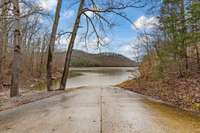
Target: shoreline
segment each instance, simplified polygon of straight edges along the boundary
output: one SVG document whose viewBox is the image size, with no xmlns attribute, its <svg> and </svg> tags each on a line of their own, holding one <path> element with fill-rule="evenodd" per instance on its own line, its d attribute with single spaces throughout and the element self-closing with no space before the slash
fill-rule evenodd
<svg viewBox="0 0 200 133">
<path fill-rule="evenodd" d="M 30 94 L 32 95 L 22 95 L 12 98 L 8 99 L 5 103 L 4 101 L 4 105 L 0 106 L 0 112 L 1 112 L 12 109 L 19 107 L 23 105 L 29 104 L 30 103 L 39 101 L 45 99 L 56 96 L 63 94 L 68 93 L 75 90 L 75 89 L 78 90 L 76 89 L 80 89 L 83 87 L 79 87 L 75 88 L 66 88 L 65 90 L 61 90 L 47 91 L 42 91 L 35 93 Z"/>
<path fill-rule="evenodd" d="M 158 98 L 151 96 L 142 94 L 142 93 L 137 92 L 124 88 L 118 86 L 120 85 L 115 85 L 114 87 L 120 88 L 125 90 L 128 91 L 133 92 L 131 93 L 136 93 L 136 94 L 141 96 L 151 101 L 163 104 L 177 109 L 178 110 L 184 111 L 193 115 L 196 115 L 200 117 L 200 112 L 195 111 L 193 110 L 189 110 L 181 108 L 169 102 L 164 101 Z"/>
<path fill-rule="evenodd" d="M 162 86 L 165 86 L 166 88 L 166 84 L 164 84 L 160 86 L 156 86 L 156 84 L 147 85 L 151 83 L 147 83 L 144 85 L 140 85 L 140 87 L 135 79 L 131 80 L 128 80 L 121 83 L 115 86 L 117 87 L 124 88 L 122 89 L 128 90 L 141 95 L 149 97 L 155 100 L 158 100 L 166 104 L 171 106 L 176 107 L 182 110 L 192 112 L 200 115 L 200 104 L 187 101 L 189 102 L 184 102 L 184 99 L 181 99 L 175 95 L 170 96 L 169 94 L 173 94 L 172 93 L 176 94 L 177 93 L 174 89 L 173 91 L 169 89 L 167 90 L 162 89 L 159 88 L 162 88 Z M 173 87 L 168 84 L 167 85 L 168 88 L 172 88 Z M 195 100 L 194 96 L 192 100 Z M 162 91 L 160 92 L 159 93 L 159 89 Z M 153 89 L 151 88 L 156 88 L 158 89 Z M 165 94 L 162 93 L 165 91 Z M 185 95 L 187 95 L 186 93 Z"/>
</svg>

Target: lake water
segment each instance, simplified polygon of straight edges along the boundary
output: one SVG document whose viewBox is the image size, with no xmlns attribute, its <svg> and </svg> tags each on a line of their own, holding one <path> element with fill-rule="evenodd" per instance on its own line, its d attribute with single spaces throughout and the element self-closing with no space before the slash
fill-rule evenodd
<svg viewBox="0 0 200 133">
<path fill-rule="evenodd" d="M 100 86 L 113 85 L 118 84 L 122 82 L 135 77 L 135 75 L 137 68 L 131 67 L 93 67 L 89 68 L 72 68 L 71 71 L 81 74 L 80 76 L 76 76 L 68 79 L 66 88 L 71 88 L 85 86 Z"/>
<path fill-rule="evenodd" d="M 115 85 L 127 80 L 134 78 L 137 74 L 137 68 L 135 67 L 83 67 L 81 68 L 71 68 L 70 71 L 74 76 L 68 78 L 66 88 L 74 88 L 86 86 L 104 86 Z M 44 84 L 39 84 L 37 87 L 36 85 L 36 89 L 47 89 L 46 87 L 46 83 Z M 60 80 L 56 80 L 58 81 L 54 81 L 54 89 L 58 89 L 59 88 Z"/>
</svg>

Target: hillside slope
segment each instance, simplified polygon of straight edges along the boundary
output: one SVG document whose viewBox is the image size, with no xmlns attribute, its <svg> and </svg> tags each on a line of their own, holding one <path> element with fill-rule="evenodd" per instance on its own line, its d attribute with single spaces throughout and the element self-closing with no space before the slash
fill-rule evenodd
<svg viewBox="0 0 200 133">
<path fill-rule="evenodd" d="M 107 53 L 95 54 L 87 53 L 82 51 L 76 50 L 74 50 L 72 55 L 71 66 L 78 67 L 130 67 L 137 66 L 137 63 L 126 57 L 122 55 L 113 53 Z M 65 53 L 56 53 L 56 56 L 57 60 L 64 61 L 65 55 Z"/>
<path fill-rule="evenodd" d="M 172 62 L 169 63 L 164 69 L 161 74 L 158 70 L 159 70 L 157 59 L 156 56 L 150 55 L 152 56 L 146 56 L 143 60 L 139 66 L 140 77 L 137 79 L 133 79 L 120 84 L 119 86 L 125 89 L 126 89 L 145 95 L 150 96 L 156 99 L 159 99 L 165 102 L 178 107 L 182 109 L 196 112 L 200 113 L 200 75 L 198 63 L 196 62 L 195 58 L 189 58 L 189 63 L 188 73 L 183 73 L 186 74 L 182 77 L 179 76 L 178 65 Z M 182 63 L 182 67 L 186 64 Z"/>
</svg>

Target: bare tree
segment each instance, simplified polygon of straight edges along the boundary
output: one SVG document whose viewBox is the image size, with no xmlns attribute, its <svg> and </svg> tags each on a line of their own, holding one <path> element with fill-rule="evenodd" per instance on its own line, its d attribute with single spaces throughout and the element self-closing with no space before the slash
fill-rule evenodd
<svg viewBox="0 0 200 133">
<path fill-rule="evenodd" d="M 2 31 L 0 28 L 0 85 L 2 80 L 3 75 L 3 71 L 2 67 L 3 61 L 3 53 L 2 55 L 3 51 L 3 38 Z"/>
<path fill-rule="evenodd" d="M 8 7 L 9 1 L 7 0 L 2 0 L 1 3 L 2 7 L 1 16 L 0 23 L 1 27 L 0 25 L 0 30 L 2 31 L 1 36 L 2 40 L 2 44 L 1 45 L 3 46 L 0 46 L 1 48 L 0 57 L 1 57 L 0 61 L 1 59 L 0 63 L 1 61 L 0 65 L 0 69 L 2 69 L 3 70 L 5 66 L 6 55 L 7 51 L 8 39 L 8 23 L 7 19 L 8 13 Z M 3 71 L 0 70 L 0 76 L 1 74 L 0 78 L 1 78 L 0 80 L 3 79 L 4 74 Z"/>
<path fill-rule="evenodd" d="M 53 26 L 51 35 L 49 44 L 48 53 L 47 68 L 47 87 L 48 91 L 51 91 L 52 89 L 52 74 L 53 60 L 54 46 L 55 44 L 57 31 L 59 22 L 61 8 L 62 4 L 62 0 L 58 0 L 56 11 L 55 18 Z"/>
<path fill-rule="evenodd" d="M 2 77 L 2 64 L 3 60 L 2 62 L 3 58 L 3 44 L 2 31 L 2 27 L 0 27 L 0 85 L 1 85 Z M 2 15 L 0 18 L 0 25 L 2 25 Z M 0 1 L 0 5 L 2 5 L 2 1 Z M 1 11 L 0 13 L 2 14 Z M 1 86 L 0 86 L 0 87 L 1 87 Z"/>
<path fill-rule="evenodd" d="M 42 42 L 40 43 L 42 43 L 40 49 L 40 55 L 41 53 L 39 68 L 39 77 L 41 77 L 43 71 L 43 67 L 45 64 L 44 65 L 45 61 L 44 63 L 45 59 L 44 61 L 45 57 L 45 53 L 47 50 L 48 44 L 47 46 L 48 42 L 49 36 L 47 32 L 43 35 L 42 39 L 43 38 Z"/>
<path fill-rule="evenodd" d="M 12 64 L 12 73 L 11 86 L 10 95 L 11 97 L 19 95 L 19 76 L 20 72 L 21 58 L 21 46 L 22 40 L 21 35 L 20 12 L 19 0 L 14 0 L 12 1 L 13 5 L 13 13 L 15 18 L 14 27 L 15 27 L 14 30 L 14 52 Z"/>
<path fill-rule="evenodd" d="M 64 69 L 61 81 L 60 88 L 62 90 L 64 90 L 66 85 L 69 69 L 71 57 L 72 52 L 77 33 L 80 23 L 81 17 L 83 14 L 86 18 L 87 29 L 85 33 L 85 40 L 87 39 L 88 33 L 90 30 L 89 28 L 91 25 L 92 29 L 92 33 L 95 34 L 95 35 L 97 39 L 97 45 L 102 45 L 104 41 L 102 38 L 101 34 L 98 32 L 102 31 L 100 30 L 105 31 L 105 25 L 106 25 L 111 28 L 114 24 L 112 21 L 105 17 L 106 15 L 111 14 L 117 15 L 126 20 L 132 24 L 132 22 L 126 15 L 123 11 L 124 10 L 128 8 L 137 8 L 142 7 L 145 5 L 140 3 L 142 2 L 140 0 L 136 0 L 120 1 L 115 0 L 105 1 L 98 1 L 92 0 L 85 2 L 85 0 L 80 0 L 80 3 L 76 19 L 73 29 L 68 48 L 66 56 L 65 61 Z M 88 16 L 87 12 L 89 12 L 93 14 L 93 17 Z M 97 23 L 99 24 L 97 27 Z"/>
<path fill-rule="evenodd" d="M 63 90 L 65 89 L 67 79 L 69 71 L 70 60 L 71 58 L 72 51 L 76 37 L 80 22 L 82 12 L 84 5 L 85 0 L 80 0 L 80 3 L 76 19 L 73 29 L 71 37 L 69 44 L 68 49 L 65 60 L 64 69 L 60 85 L 60 89 Z"/>
</svg>

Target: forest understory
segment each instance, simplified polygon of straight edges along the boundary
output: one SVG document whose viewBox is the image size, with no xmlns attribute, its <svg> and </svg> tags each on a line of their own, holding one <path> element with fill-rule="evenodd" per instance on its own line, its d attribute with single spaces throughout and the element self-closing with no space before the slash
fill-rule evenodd
<svg viewBox="0 0 200 133">
<path fill-rule="evenodd" d="M 155 75 L 157 76 L 153 70 L 154 69 L 148 69 L 148 75 L 140 77 L 140 78 L 127 81 L 124 82 L 119 85 L 117 85 L 125 89 L 139 93 L 143 95 L 149 96 L 155 99 L 161 100 L 166 103 L 180 108 L 184 110 L 200 113 L 200 74 L 197 67 L 193 70 L 191 66 L 198 65 L 195 63 L 190 62 L 190 69 L 189 69 L 187 74 L 184 75 L 186 76 L 180 77 L 177 73 L 179 72 L 175 71 L 169 72 L 163 76 L 155 77 Z M 140 71 L 144 70 L 144 66 L 146 62 L 144 61 L 139 69 L 140 69 Z"/>
<path fill-rule="evenodd" d="M 24 82 L 20 82 L 20 87 L 19 92 L 20 90 L 20 94 L 19 96 L 14 98 L 10 98 L 10 87 L 11 85 L 9 81 L 10 81 L 9 71 L 4 71 L 8 73 L 6 75 L 5 73 L 4 80 L 1 82 L 0 87 L 0 111 L 11 108 L 27 103 L 42 99 L 51 96 L 55 95 L 60 94 L 60 91 L 49 91 L 51 92 L 46 91 L 46 87 L 39 87 L 46 85 L 46 75 L 44 74 L 39 75 L 35 74 L 34 75 L 30 73 L 21 72 L 21 81 L 23 81 Z M 61 73 L 57 72 L 55 72 L 55 74 L 53 76 L 53 80 L 55 81 L 60 79 L 61 77 Z"/>
</svg>

